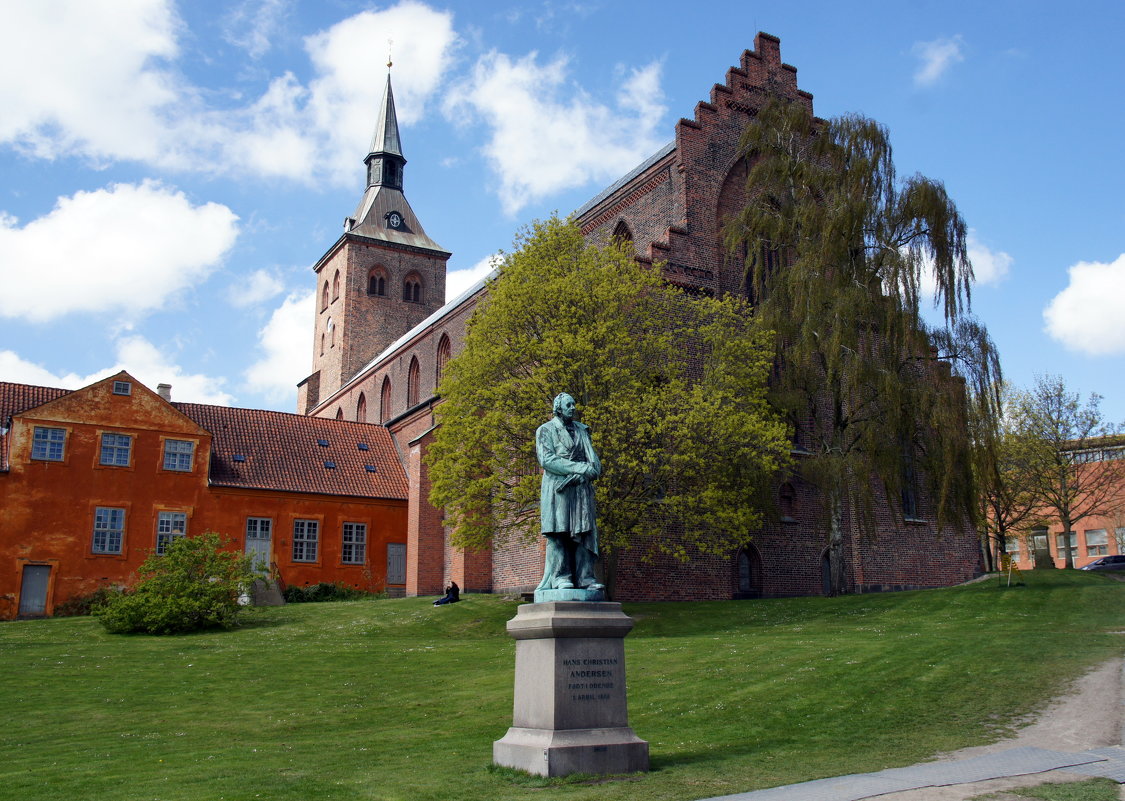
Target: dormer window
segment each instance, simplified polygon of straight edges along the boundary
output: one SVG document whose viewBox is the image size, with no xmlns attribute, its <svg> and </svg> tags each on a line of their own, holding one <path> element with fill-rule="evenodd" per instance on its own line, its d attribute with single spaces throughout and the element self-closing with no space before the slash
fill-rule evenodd
<svg viewBox="0 0 1125 801">
<path fill-rule="evenodd" d="M 399 211 L 392 210 L 386 214 L 386 219 L 388 227 L 394 230 L 402 230 L 404 226 L 404 219 L 402 215 Z"/>
</svg>

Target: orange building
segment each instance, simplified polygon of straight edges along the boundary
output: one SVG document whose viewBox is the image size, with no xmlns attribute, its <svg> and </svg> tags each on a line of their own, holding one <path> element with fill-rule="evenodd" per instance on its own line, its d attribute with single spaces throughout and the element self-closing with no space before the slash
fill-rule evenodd
<svg viewBox="0 0 1125 801">
<path fill-rule="evenodd" d="M 1066 566 L 1066 550 L 1070 548 L 1073 567 L 1081 568 L 1105 556 L 1125 554 L 1125 459 L 1125 444 L 1119 436 L 1084 441 L 1081 447 L 1067 451 L 1079 474 L 1079 486 L 1087 489 L 1079 494 L 1075 508 L 1079 511 L 1092 508 L 1099 508 L 1104 513 L 1085 515 L 1073 524 L 1069 539 L 1065 534 L 1054 510 L 1048 507 L 1039 510 L 1036 517 L 1019 531 L 1008 536 L 1005 545 L 1005 551 L 1020 570 L 1035 568 L 1037 560 L 1050 559 L 1058 569 Z"/>
<path fill-rule="evenodd" d="M 283 586 L 335 581 L 366 590 L 401 594 L 405 591 L 407 480 L 387 430 L 380 426 L 267 411 L 172 402 L 123 372 L 76 391 L 0 382 L 0 619 L 48 614 L 62 601 L 108 584 L 129 584 L 149 552 L 162 552 L 172 538 L 213 530 L 230 539 L 232 546 L 254 557 L 259 570 L 273 574 Z"/>
</svg>

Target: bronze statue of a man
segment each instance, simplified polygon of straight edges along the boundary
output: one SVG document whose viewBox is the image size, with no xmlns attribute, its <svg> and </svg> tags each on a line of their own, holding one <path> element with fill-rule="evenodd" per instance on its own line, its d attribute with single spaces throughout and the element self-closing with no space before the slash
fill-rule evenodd
<svg viewBox="0 0 1125 801">
<path fill-rule="evenodd" d="M 602 590 L 595 576 L 598 552 L 594 482 L 601 474 L 601 465 L 591 443 L 588 426 L 575 420 L 575 401 L 568 393 L 560 393 L 553 401 L 554 418 L 540 426 L 536 433 L 536 454 L 543 471 L 541 487 L 541 531 L 546 540 L 545 574 L 537 590 L 579 589 Z"/>
</svg>

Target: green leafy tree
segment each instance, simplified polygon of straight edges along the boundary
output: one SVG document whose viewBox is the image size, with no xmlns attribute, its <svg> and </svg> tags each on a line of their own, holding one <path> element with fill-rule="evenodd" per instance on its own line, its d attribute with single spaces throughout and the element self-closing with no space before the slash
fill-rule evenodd
<svg viewBox="0 0 1125 801">
<path fill-rule="evenodd" d="M 879 123 L 856 115 L 817 121 L 803 106 L 775 101 L 762 108 L 746 131 L 741 144 L 748 163 L 747 206 L 727 224 L 726 239 L 733 252 L 745 254 L 746 289 L 762 327 L 776 331 L 777 378 L 773 385 L 773 401 L 796 420 L 808 420 L 802 475 L 820 487 L 825 504 L 833 590 L 839 592 L 847 586 L 842 552 L 846 512 L 850 512 L 859 531 L 872 531 L 880 484 L 904 518 L 911 516 L 917 490 L 926 489 L 939 525 L 974 520 L 978 503 L 969 466 L 973 431 L 989 437 L 994 424 L 970 426 L 969 413 L 995 414 L 999 362 L 986 330 L 968 315 L 972 269 L 967 253 L 965 224 L 941 183 L 916 175 L 901 182 L 896 175 L 888 133 Z M 929 290 L 944 322 L 930 329 L 921 317 L 919 305 Z M 964 379 L 981 404 L 967 405 L 965 385 Z"/>
<path fill-rule="evenodd" d="M 1125 462 L 1104 458 L 1104 448 L 1122 443 L 1114 438 L 1123 428 L 1105 420 L 1100 409 L 1101 397 L 1095 393 L 1083 405 L 1078 394 L 1068 391 L 1061 376 L 1038 376 L 1032 390 L 1015 393 L 1014 405 L 1018 410 L 1023 435 L 1035 442 L 1027 478 L 1029 489 L 1037 494 L 1043 517 L 1056 519 L 1062 527 L 1062 541 L 1066 568 L 1073 568 L 1074 525 L 1088 517 L 1113 517 L 1125 502 Z"/>
<path fill-rule="evenodd" d="M 247 592 L 255 577 L 249 558 L 239 552 L 222 549 L 224 542 L 217 533 L 208 532 L 199 536 L 174 538 L 162 556 L 152 552 L 139 569 L 139 580 L 133 589 L 111 596 L 96 610 L 106 630 L 115 633 L 176 634 L 217 627 L 232 627 L 242 607 L 240 597 Z"/>
<path fill-rule="evenodd" d="M 664 284 L 658 270 L 642 267 L 624 248 L 590 246 L 573 223 L 553 217 L 520 233 L 470 323 L 462 352 L 449 362 L 441 385 L 440 426 L 428 454 L 434 506 L 444 507 L 457 546 L 483 549 L 496 538 L 538 538 L 540 474 L 534 451 L 534 431 L 551 416 L 552 397 L 563 390 L 574 396 L 604 465 L 597 489 L 600 547 L 611 557 L 630 544 L 687 558 L 692 548 L 719 554 L 747 541 L 764 518 L 756 500 L 787 459 L 790 446 L 786 424 L 770 410 L 765 397 L 770 363 L 766 337 L 758 332 L 744 304 L 736 299 L 691 298 Z M 661 536 L 673 524 L 683 536 Z"/>
<path fill-rule="evenodd" d="M 1030 434 L 1028 423 L 1021 404 L 1016 403 L 1012 390 L 1005 385 L 1001 391 L 1001 414 L 995 436 L 979 438 L 978 452 L 974 461 L 980 498 L 980 521 L 986 537 L 986 552 L 990 558 L 1004 552 L 1010 539 L 1021 534 L 1029 523 L 1039 521 L 1041 497 L 1033 479 L 1033 468 L 1040 461 L 1043 442 Z"/>
</svg>

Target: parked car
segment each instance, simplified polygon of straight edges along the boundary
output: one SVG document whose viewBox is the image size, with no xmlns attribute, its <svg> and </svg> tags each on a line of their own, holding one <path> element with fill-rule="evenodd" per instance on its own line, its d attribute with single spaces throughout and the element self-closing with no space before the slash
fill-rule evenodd
<svg viewBox="0 0 1125 801">
<path fill-rule="evenodd" d="M 1113 570 L 1125 570 L 1125 555 L 1110 555 L 1098 559 L 1080 568 L 1082 570 L 1098 571 Z"/>
</svg>

